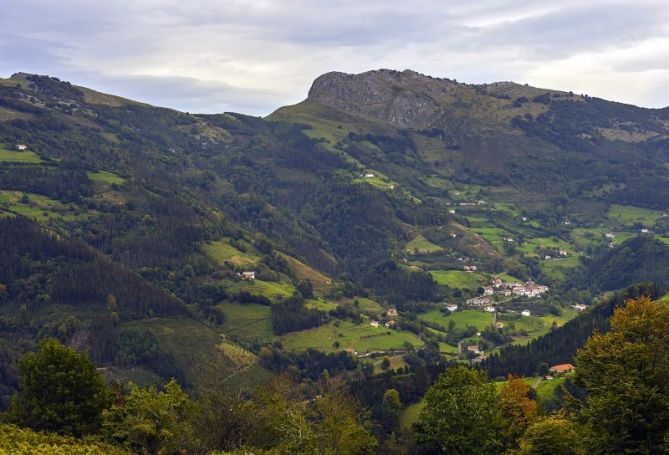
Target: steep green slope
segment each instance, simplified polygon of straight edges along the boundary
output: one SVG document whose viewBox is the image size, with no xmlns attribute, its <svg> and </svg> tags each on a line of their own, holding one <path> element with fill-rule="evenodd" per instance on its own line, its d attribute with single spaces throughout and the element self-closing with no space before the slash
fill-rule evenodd
<svg viewBox="0 0 669 455">
<path fill-rule="evenodd" d="M 512 314 L 490 348 L 534 337 L 512 315 L 528 308 L 538 318 L 568 319 L 574 312 L 566 306 L 588 296 L 562 288 L 583 258 L 648 228 L 659 241 L 669 241 L 664 192 L 667 187 L 667 113 L 508 83 L 473 86 L 407 72 L 383 71 L 355 75 L 327 74 L 317 80 L 304 103 L 279 109 L 265 120 L 238 114 L 192 115 L 94 92 L 50 77 L 21 74 L 0 81 L 0 213 L 36 239 L 33 248 L 7 237 L 5 254 L 0 250 L 0 282 L 7 290 L 2 299 L 0 354 L 8 359 L 0 379 L 8 392 L 13 387 L 15 355 L 49 334 L 87 351 L 115 377 L 149 381 L 173 375 L 194 388 L 212 382 L 267 377 L 254 360 L 264 346 L 283 340 L 286 350 L 300 351 L 311 343 L 329 351 L 362 346 L 364 350 L 436 346 L 455 358 L 457 341 L 492 343 L 461 328 L 429 327 L 423 314 L 442 314 L 443 302 L 463 304 L 498 276 L 507 282 L 533 279 L 552 288 L 546 298 L 532 299 L 496 294 L 494 300 Z M 322 326 L 278 336 L 271 323 L 272 306 L 297 292 L 305 296 L 298 313 L 320 310 Z M 56 241 L 65 251 L 50 255 L 41 250 Z M 371 323 L 390 324 L 377 334 Z M 255 272 L 255 279 L 244 279 L 243 272 Z M 622 287 L 613 276 L 607 286 Z M 41 228 L 19 217 L 31 217 Z M 47 330 L 36 326 L 50 320 Z"/>
</svg>

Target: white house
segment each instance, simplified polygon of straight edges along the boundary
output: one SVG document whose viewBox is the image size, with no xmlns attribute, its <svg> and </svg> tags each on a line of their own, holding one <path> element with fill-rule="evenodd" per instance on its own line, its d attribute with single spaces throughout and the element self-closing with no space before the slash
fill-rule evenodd
<svg viewBox="0 0 669 455">
<path fill-rule="evenodd" d="M 582 304 L 574 304 L 573 307 L 574 308 L 578 311 L 583 311 L 587 308 L 586 305 Z"/>
<path fill-rule="evenodd" d="M 490 296 L 488 295 L 493 295 L 494 291 L 492 287 L 487 286 L 483 288 L 484 290 L 484 295 Z"/>
<path fill-rule="evenodd" d="M 387 316 L 392 317 L 396 317 L 397 315 L 397 310 L 394 308 L 389 308 L 387 312 Z"/>
<path fill-rule="evenodd" d="M 608 232 L 604 234 L 605 238 L 611 239 L 615 238 L 615 234 L 611 233 L 612 232 Z"/>
<path fill-rule="evenodd" d="M 560 255 L 563 256 L 568 256 L 568 251 L 563 249 L 560 249 L 559 252 Z"/>
<path fill-rule="evenodd" d="M 244 280 L 251 281 L 255 279 L 255 271 L 243 271 L 239 276 Z"/>
<path fill-rule="evenodd" d="M 639 231 L 642 233 L 649 233 L 650 231 L 650 230 L 646 228 L 643 228 Z"/>
<path fill-rule="evenodd" d="M 492 306 L 486 306 L 484 309 L 484 311 L 489 312 L 495 312 L 495 308 Z"/>
<path fill-rule="evenodd" d="M 456 213 L 454 209 L 450 209 L 448 210 L 449 214 L 454 214 Z"/>
<path fill-rule="evenodd" d="M 375 177 L 375 174 L 371 173 L 365 173 L 364 176 L 366 178 L 371 178 Z"/>
<path fill-rule="evenodd" d="M 457 310 L 458 309 L 458 305 L 456 304 L 448 304 L 447 303 L 446 308 L 449 312 L 453 312 Z"/>
<path fill-rule="evenodd" d="M 370 320 L 370 325 L 375 328 L 378 328 L 379 326 L 379 321 L 372 320 L 371 322 Z"/>
<path fill-rule="evenodd" d="M 523 310 L 521 313 L 522 316 L 527 317 L 531 316 L 531 312 L 528 310 Z"/>
<path fill-rule="evenodd" d="M 28 149 L 28 146 L 25 144 L 16 144 L 16 146 L 17 150 L 22 151 L 24 151 Z"/>
</svg>

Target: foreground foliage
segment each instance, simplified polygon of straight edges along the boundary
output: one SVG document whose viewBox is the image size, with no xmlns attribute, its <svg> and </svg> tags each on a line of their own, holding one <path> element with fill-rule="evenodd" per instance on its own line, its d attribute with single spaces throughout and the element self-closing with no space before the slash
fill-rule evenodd
<svg viewBox="0 0 669 455">
<path fill-rule="evenodd" d="M 6 424 L 0 424 L 0 453 L 5 454 L 40 455 L 123 455 L 129 453 L 119 447 L 91 439 L 81 439 L 63 436 L 51 433 L 37 432 L 28 429 Z"/>
<path fill-rule="evenodd" d="M 655 454 L 667 452 L 669 437 L 669 305 L 665 302 L 653 302 L 645 297 L 627 302 L 626 307 L 616 310 L 611 320 L 611 331 L 604 334 L 595 334 L 576 355 L 577 380 L 588 392 L 586 399 L 580 404 L 580 420 L 586 425 L 585 440 L 589 453 L 598 454 L 614 453 Z"/>
</svg>

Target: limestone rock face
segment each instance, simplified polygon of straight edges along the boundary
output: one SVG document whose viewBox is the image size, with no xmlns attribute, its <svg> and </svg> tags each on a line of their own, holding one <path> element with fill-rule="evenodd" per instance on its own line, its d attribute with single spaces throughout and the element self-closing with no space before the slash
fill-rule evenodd
<svg viewBox="0 0 669 455">
<path fill-rule="evenodd" d="M 349 74 L 338 72 L 327 73 L 314 80 L 307 99 L 341 110 L 375 120 L 380 120 L 404 128 L 426 128 L 433 124 L 443 113 L 444 104 L 448 103 L 458 84 L 447 79 L 438 79 L 423 75 L 413 71 L 376 70 L 358 74 Z"/>
</svg>

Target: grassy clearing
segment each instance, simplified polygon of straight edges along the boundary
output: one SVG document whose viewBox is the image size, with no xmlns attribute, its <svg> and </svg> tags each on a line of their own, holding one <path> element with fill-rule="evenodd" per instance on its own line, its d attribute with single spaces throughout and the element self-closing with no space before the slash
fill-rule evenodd
<svg viewBox="0 0 669 455">
<path fill-rule="evenodd" d="M 594 246 L 598 244 L 603 241 L 603 236 L 607 231 L 603 228 L 576 228 L 570 231 L 570 236 L 572 240 L 578 248 L 583 250 L 591 246 Z"/>
<path fill-rule="evenodd" d="M 562 249 L 567 251 L 571 254 L 575 253 L 573 247 L 567 242 L 561 239 L 557 239 L 552 237 L 538 237 L 536 238 L 526 240 L 518 249 L 528 256 L 537 256 L 536 250 L 537 248 L 548 249 Z"/>
<path fill-rule="evenodd" d="M 414 423 L 418 421 L 419 416 L 426 403 L 424 399 L 421 399 L 419 402 L 411 404 L 405 407 L 400 416 L 400 423 L 401 427 L 408 428 Z"/>
<path fill-rule="evenodd" d="M 356 297 L 352 298 L 343 298 L 337 302 L 340 304 L 348 304 L 355 305 L 354 301 L 358 301 L 358 307 L 362 313 L 374 315 L 375 317 L 379 317 L 387 310 L 385 308 L 375 301 L 371 299 L 364 297 Z"/>
<path fill-rule="evenodd" d="M 98 213 L 94 211 L 89 211 L 84 213 L 70 206 L 44 196 L 32 193 L 25 193 L 18 191 L 0 191 L 0 210 L 11 212 L 31 218 L 33 218 L 40 222 L 45 222 L 50 220 L 67 221 L 71 221 L 88 218 Z M 25 195 L 28 199 L 23 199 Z"/>
<path fill-rule="evenodd" d="M 479 331 L 484 329 L 492 324 L 492 314 L 479 310 L 459 310 L 454 312 L 447 316 L 439 310 L 432 310 L 432 311 L 419 315 L 419 319 L 429 322 L 435 322 L 440 325 L 447 328 L 451 320 L 454 321 L 457 328 L 465 328 L 468 326 L 475 326 Z"/>
<path fill-rule="evenodd" d="M 125 181 L 125 179 L 113 173 L 106 171 L 100 171 L 96 172 L 88 172 L 87 174 L 90 180 L 96 182 L 100 182 L 105 183 L 110 185 L 113 184 L 122 185 Z"/>
<path fill-rule="evenodd" d="M 318 298 L 306 300 L 305 305 L 310 308 L 314 308 L 324 312 L 328 312 L 329 310 L 336 309 L 338 305 L 336 303 Z"/>
<path fill-rule="evenodd" d="M 270 299 L 285 298 L 292 296 L 296 289 L 291 283 L 285 281 L 283 282 L 273 282 L 256 279 L 249 281 L 226 281 L 225 283 L 228 290 L 235 293 L 245 291 L 255 295 L 262 295 Z"/>
<path fill-rule="evenodd" d="M 545 274 L 554 279 L 562 279 L 565 277 L 565 273 L 568 269 L 572 269 L 577 267 L 581 264 L 578 256 L 569 256 L 571 257 L 562 258 L 549 261 L 543 261 L 540 265 L 541 269 Z"/>
<path fill-rule="evenodd" d="M 407 365 L 403 358 L 403 355 L 393 356 L 389 357 L 390 364 L 389 370 L 395 370 L 403 368 Z M 384 357 L 378 357 L 371 362 L 374 367 L 374 372 L 378 374 L 386 371 L 382 369 L 381 365 L 383 361 Z"/>
<path fill-rule="evenodd" d="M 638 207 L 613 204 L 610 207 L 607 214 L 609 219 L 623 224 L 633 224 L 638 222 L 650 227 L 654 225 L 657 220 L 662 217 L 662 212 Z"/>
<path fill-rule="evenodd" d="M 476 289 L 489 281 L 484 275 L 477 273 L 472 273 L 456 270 L 434 270 L 429 272 L 433 277 L 437 283 L 453 288 L 466 289 Z"/>
<path fill-rule="evenodd" d="M 288 266 L 299 280 L 309 280 L 313 284 L 315 291 L 321 294 L 327 294 L 333 289 L 334 285 L 333 281 L 329 277 L 317 270 L 292 257 L 282 253 L 277 253 L 287 262 Z"/>
<path fill-rule="evenodd" d="M 442 247 L 433 243 L 428 240 L 422 235 L 419 234 L 412 240 L 406 244 L 405 249 L 412 252 L 416 251 L 420 253 L 430 253 L 434 252 L 443 251 Z"/>
<path fill-rule="evenodd" d="M 380 176 L 375 172 L 373 177 L 362 177 L 354 179 L 353 182 L 358 183 L 364 183 L 369 184 L 378 188 L 385 191 L 392 190 L 398 188 L 398 184 L 392 181 L 386 177 Z"/>
<path fill-rule="evenodd" d="M 229 239 L 223 239 L 220 241 L 205 243 L 202 248 L 205 253 L 216 262 L 222 265 L 227 262 L 235 266 L 244 268 L 245 267 L 251 268 L 255 267 L 260 258 L 254 251 L 249 243 L 244 242 L 240 242 L 247 251 L 241 251 L 229 243 Z"/>
<path fill-rule="evenodd" d="M 366 323 L 356 325 L 349 321 L 341 321 L 338 327 L 333 323 L 307 330 L 289 333 L 280 337 L 285 349 L 296 351 L 302 351 L 308 348 L 314 348 L 326 352 L 333 352 L 339 349 L 351 348 L 360 353 L 375 351 L 382 351 L 402 349 L 405 342 L 409 342 L 416 347 L 422 346 L 422 341 L 415 335 L 409 332 L 400 332 L 382 327 L 375 328 Z M 340 347 L 336 349 L 333 345 L 335 341 L 339 342 Z"/>
<path fill-rule="evenodd" d="M 9 163 L 15 163 L 38 164 L 42 162 L 42 161 L 36 153 L 31 151 L 13 151 L 4 149 L 0 146 L 0 162 Z"/>
<path fill-rule="evenodd" d="M 274 339 L 274 335 L 270 318 L 271 312 L 270 307 L 257 304 L 243 304 L 232 302 L 226 302 L 218 306 L 225 316 L 225 321 L 221 330 L 226 336 L 235 337 L 241 340 L 250 341 L 268 342 Z"/>
</svg>

